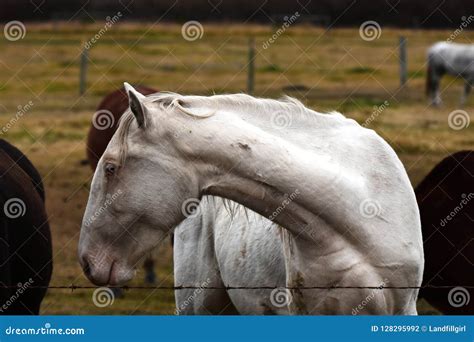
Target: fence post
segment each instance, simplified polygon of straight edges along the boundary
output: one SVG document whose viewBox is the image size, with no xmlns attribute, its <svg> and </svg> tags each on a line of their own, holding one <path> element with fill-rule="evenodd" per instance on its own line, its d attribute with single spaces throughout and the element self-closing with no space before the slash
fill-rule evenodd
<svg viewBox="0 0 474 342">
<path fill-rule="evenodd" d="M 252 36 L 249 40 L 248 55 L 248 67 L 247 88 L 247 93 L 251 95 L 252 95 L 254 90 L 255 72 L 255 67 L 254 63 L 255 57 L 255 40 Z"/>
<path fill-rule="evenodd" d="M 400 69 L 400 87 L 404 87 L 407 81 L 407 45 L 406 38 L 402 36 L 399 39 L 399 49 Z"/>
<path fill-rule="evenodd" d="M 88 49 L 85 48 L 87 47 L 84 47 L 81 54 L 80 65 L 80 70 L 79 89 L 79 93 L 81 96 L 85 93 L 86 89 L 86 78 L 87 74 L 88 58 Z"/>
</svg>

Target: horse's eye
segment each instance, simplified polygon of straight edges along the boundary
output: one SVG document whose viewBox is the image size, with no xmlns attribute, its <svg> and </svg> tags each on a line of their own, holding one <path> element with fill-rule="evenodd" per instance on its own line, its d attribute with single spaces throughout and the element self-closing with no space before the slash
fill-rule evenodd
<svg viewBox="0 0 474 342">
<path fill-rule="evenodd" d="M 105 166 L 105 172 L 107 176 L 113 176 L 115 174 L 117 167 L 115 164 L 111 163 L 106 163 Z"/>
</svg>

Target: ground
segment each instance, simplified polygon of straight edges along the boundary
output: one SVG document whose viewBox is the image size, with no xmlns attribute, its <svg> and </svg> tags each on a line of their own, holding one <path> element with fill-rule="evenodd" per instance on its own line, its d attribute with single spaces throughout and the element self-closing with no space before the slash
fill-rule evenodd
<svg viewBox="0 0 474 342">
<path fill-rule="evenodd" d="M 77 242 L 92 173 L 89 167 L 80 164 L 85 157 L 85 140 L 94 110 L 103 96 L 120 86 L 125 81 L 147 85 L 158 89 L 190 94 L 234 93 L 246 91 L 247 75 L 248 39 L 254 36 L 256 49 L 255 95 L 275 98 L 285 94 L 296 97 L 317 111 L 339 111 L 376 131 L 391 144 L 403 162 L 414 186 L 444 157 L 453 152 L 474 147 L 473 125 L 455 131 L 448 125 L 448 114 L 457 109 L 463 86 L 461 81 L 446 77 L 442 83 L 443 107 L 431 108 L 425 96 L 425 55 L 429 44 L 448 39 L 452 31 L 401 30 L 382 28 L 379 39 L 368 41 L 361 39 L 358 28 L 325 30 L 313 27 L 295 25 L 267 43 L 279 27 L 248 25 L 221 25 L 203 24 L 203 37 L 192 42 L 183 39 L 180 24 L 127 24 L 119 22 L 105 31 L 103 24 L 59 23 L 26 24 L 26 36 L 17 42 L 0 38 L 0 122 L 3 126 L 2 137 L 19 147 L 32 160 L 43 176 L 47 194 L 47 207 L 53 236 L 54 258 L 54 272 L 51 285 L 91 285 L 84 276 L 77 262 Z M 91 299 L 93 290 L 61 290 L 51 289 L 43 303 L 42 314 L 174 314 L 174 296 L 171 290 L 131 290 L 105 308 L 96 307 Z M 171 247 L 167 244 L 156 253 L 159 285 L 173 286 Z M 86 93 L 79 96 L 79 64 L 82 46 L 97 34 L 99 38 L 90 46 Z M 408 44 L 408 82 L 404 88 L 399 88 L 399 63 L 397 47 L 399 36 L 406 36 Z M 474 31 L 458 34 L 456 42 L 474 41 Z M 419 313 L 437 313 L 428 304 L 419 302 Z M 143 285 L 143 272 L 137 276 L 131 285 Z M 463 110 L 473 113 L 474 95 Z"/>
</svg>

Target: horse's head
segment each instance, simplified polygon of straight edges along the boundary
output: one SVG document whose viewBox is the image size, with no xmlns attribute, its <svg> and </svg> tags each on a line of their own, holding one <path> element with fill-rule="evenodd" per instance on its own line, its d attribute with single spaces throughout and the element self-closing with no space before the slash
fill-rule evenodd
<svg viewBox="0 0 474 342">
<path fill-rule="evenodd" d="M 136 91 L 126 83 L 126 88 L 130 102 L 130 111 L 124 115 L 117 130 L 100 160 L 93 178 L 88 202 L 82 225 L 79 246 L 79 258 L 84 271 L 90 280 L 98 285 L 111 284 L 123 284 L 133 277 L 135 267 L 142 257 L 160 242 L 165 235 L 185 217 L 181 209 L 183 204 L 188 198 L 198 198 L 198 182 L 192 169 L 171 142 L 176 136 L 160 124 L 167 106 L 159 101 L 152 101 Z"/>
</svg>

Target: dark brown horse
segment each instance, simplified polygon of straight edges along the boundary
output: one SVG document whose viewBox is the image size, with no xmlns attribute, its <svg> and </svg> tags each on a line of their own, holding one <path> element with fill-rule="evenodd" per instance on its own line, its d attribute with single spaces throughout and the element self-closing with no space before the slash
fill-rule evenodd
<svg viewBox="0 0 474 342">
<path fill-rule="evenodd" d="M 420 295 L 444 314 L 474 314 L 474 295 L 473 289 L 468 286 L 474 286 L 474 151 L 462 151 L 449 156 L 436 165 L 415 190 L 420 210 L 424 244 L 425 258 L 425 269 L 423 281 L 423 286 L 447 286 L 447 288 L 425 288 L 420 291 Z"/>
<path fill-rule="evenodd" d="M 0 203 L 1 207 L 0 236 L 0 314 L 39 314 L 41 303 L 46 293 L 52 275 L 52 247 L 50 230 L 44 205 L 44 191 L 42 182 L 38 172 L 29 160 L 17 149 L 4 140 L 0 140 Z"/>
<path fill-rule="evenodd" d="M 93 121 L 88 134 L 87 147 L 87 157 L 91 168 L 95 171 L 99 160 L 116 130 L 121 116 L 129 108 L 129 99 L 123 87 L 105 96 L 97 108 L 92 121 Z M 146 274 L 144 279 L 148 283 L 154 283 L 156 277 L 154 271 L 154 261 L 151 259 L 147 259 L 144 264 Z M 158 92 L 157 90 L 144 86 L 134 86 L 140 93 L 147 95 Z"/>
</svg>

